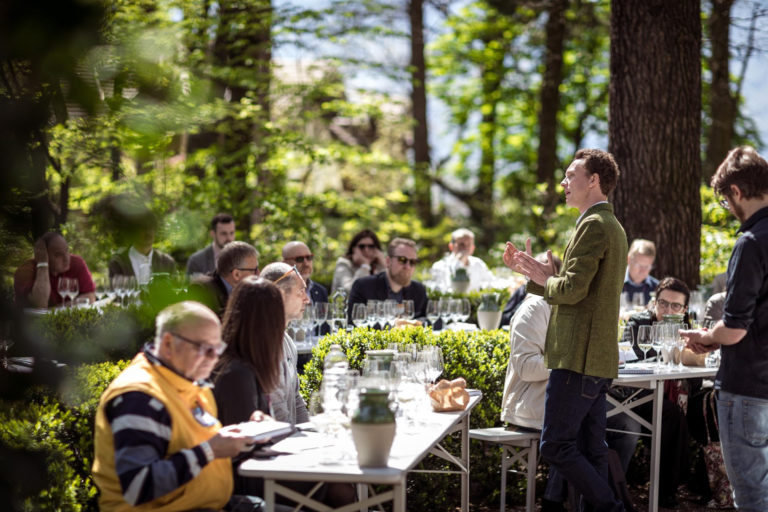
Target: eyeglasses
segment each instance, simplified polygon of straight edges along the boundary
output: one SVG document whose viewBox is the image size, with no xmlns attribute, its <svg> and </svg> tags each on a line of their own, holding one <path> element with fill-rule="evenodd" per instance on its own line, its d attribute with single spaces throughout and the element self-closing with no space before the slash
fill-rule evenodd
<svg viewBox="0 0 768 512">
<path fill-rule="evenodd" d="M 259 270 L 259 268 L 257 265 L 256 267 L 250 268 L 244 268 L 238 267 L 237 269 L 241 271 L 249 271 L 255 273 L 253 274 L 258 274 Z"/>
<path fill-rule="evenodd" d="M 722 198 L 718 200 L 718 201 L 722 208 L 726 209 L 727 211 L 729 208 L 729 202 L 727 198 Z"/>
<path fill-rule="evenodd" d="M 295 272 L 298 277 L 303 281 L 303 279 L 297 267 L 294 265 L 293 267 L 281 276 L 276 280 L 275 279 L 274 284 L 276 284 L 287 277 L 293 272 Z"/>
<path fill-rule="evenodd" d="M 665 309 L 668 309 L 676 313 L 682 311 L 685 306 L 685 304 L 678 303 L 674 302 L 669 302 L 663 299 L 656 299 L 657 305 Z"/>
<path fill-rule="evenodd" d="M 309 255 L 302 256 L 298 256 L 291 258 L 287 258 L 294 260 L 297 264 L 301 264 L 305 261 L 309 261 L 309 262 L 313 261 L 314 256 L 313 254 L 309 254 Z"/>
<path fill-rule="evenodd" d="M 360 243 L 362 244 L 358 244 L 357 247 L 362 250 L 367 249 L 375 249 L 377 245 L 373 244 L 366 244 Z"/>
<path fill-rule="evenodd" d="M 170 334 L 179 339 L 196 347 L 197 348 L 198 356 L 203 356 L 210 358 L 219 357 L 225 350 L 228 344 L 221 342 L 215 346 L 192 340 L 172 331 Z"/>
<path fill-rule="evenodd" d="M 404 256 L 394 256 L 395 259 L 402 265 L 410 264 L 410 266 L 415 267 L 418 263 L 418 259 L 410 259 Z"/>
</svg>

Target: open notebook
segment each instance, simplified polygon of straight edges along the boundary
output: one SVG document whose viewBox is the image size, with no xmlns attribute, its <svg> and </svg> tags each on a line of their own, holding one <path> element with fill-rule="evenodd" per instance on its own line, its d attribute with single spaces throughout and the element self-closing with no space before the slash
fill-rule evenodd
<svg viewBox="0 0 768 512">
<path fill-rule="evenodd" d="M 250 421 L 241 423 L 238 426 L 243 433 L 251 437 L 254 442 L 260 442 L 267 441 L 271 439 L 280 438 L 292 433 L 296 428 L 289 423 L 276 421 Z"/>
</svg>

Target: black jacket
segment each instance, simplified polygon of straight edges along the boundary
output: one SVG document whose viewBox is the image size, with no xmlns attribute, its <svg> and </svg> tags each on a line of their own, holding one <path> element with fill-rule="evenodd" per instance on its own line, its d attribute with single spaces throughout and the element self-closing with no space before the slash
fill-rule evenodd
<svg viewBox="0 0 768 512">
<path fill-rule="evenodd" d="M 351 324 L 351 320 L 353 305 L 357 303 L 367 303 L 368 300 L 385 300 L 389 299 L 389 289 L 386 272 L 382 272 L 376 275 L 359 278 L 354 282 L 349 295 L 347 317 L 349 323 Z M 413 300 L 414 304 L 415 319 L 423 320 L 426 316 L 427 295 L 425 286 L 419 282 L 415 281 L 411 281 L 410 285 L 402 289 L 402 300 Z"/>
</svg>

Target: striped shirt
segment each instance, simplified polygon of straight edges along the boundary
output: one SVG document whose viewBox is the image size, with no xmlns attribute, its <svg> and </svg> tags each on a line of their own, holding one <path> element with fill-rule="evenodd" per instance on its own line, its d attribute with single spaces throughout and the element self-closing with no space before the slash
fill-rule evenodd
<svg viewBox="0 0 768 512">
<path fill-rule="evenodd" d="M 213 459 L 213 453 L 206 443 L 166 456 L 171 436 L 171 418 L 165 406 L 157 399 L 147 394 L 135 390 L 117 396 L 107 404 L 105 412 L 114 437 L 115 459 L 115 469 L 118 476 L 125 501 L 134 506 L 148 502 L 165 495 L 178 488 L 197 476 L 205 465 Z"/>
</svg>

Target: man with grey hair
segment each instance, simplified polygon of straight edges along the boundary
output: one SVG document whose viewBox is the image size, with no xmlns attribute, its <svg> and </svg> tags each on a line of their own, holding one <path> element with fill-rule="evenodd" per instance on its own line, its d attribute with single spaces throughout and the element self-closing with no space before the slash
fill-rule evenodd
<svg viewBox="0 0 768 512">
<path fill-rule="evenodd" d="M 434 263 L 431 270 L 433 278 L 444 289 L 450 289 L 452 279 L 458 269 L 463 268 L 469 277 L 469 291 L 480 289 L 487 286 L 494 280 L 494 276 L 483 260 L 474 256 L 475 246 L 475 234 L 467 228 L 461 228 L 454 231 L 451 235 L 451 240 L 448 245 L 449 253 L 442 259 Z"/>
<path fill-rule="evenodd" d="M 399 303 L 409 300 L 414 301 L 414 318 L 423 319 L 426 315 L 426 306 L 427 300 L 426 289 L 422 283 L 411 279 L 418 261 L 416 244 L 413 240 L 397 237 L 390 242 L 387 251 L 386 270 L 376 275 L 359 278 L 354 282 L 349 297 L 347 315 L 350 323 L 354 304 L 359 303 L 365 304 L 369 300 L 394 300 Z"/>
<path fill-rule="evenodd" d="M 167 307 L 157 315 L 155 343 L 148 344 L 114 380 L 101 396 L 95 419 L 95 454 L 92 472 L 100 493 L 99 504 L 102 511 L 125 510 L 141 505 L 148 509 L 160 508 L 177 510 L 220 509 L 230 501 L 233 483 L 230 458 L 248 449 L 252 441 L 235 425 L 223 427 L 216 417 L 217 409 L 207 378 L 226 346 L 221 340 L 221 325 L 216 315 L 201 303 L 186 301 Z M 261 412 L 251 418 L 262 417 Z"/>
<path fill-rule="evenodd" d="M 218 313 L 221 319 L 223 316 L 229 296 L 234 286 L 244 278 L 251 275 L 259 276 L 258 251 L 248 243 L 236 241 L 227 244 L 220 252 L 215 271 L 209 276 L 202 276 L 195 280 L 190 287 L 191 297 L 203 303 Z"/>
<path fill-rule="evenodd" d="M 284 359 L 281 363 L 281 384 L 270 396 L 270 402 L 274 418 L 280 421 L 288 422 L 293 424 L 305 422 L 309 420 L 306 404 L 299 393 L 299 385 L 297 369 L 297 348 L 287 331 L 284 335 L 283 346 Z M 275 262 L 265 266 L 260 275 L 264 278 L 274 283 L 280 291 L 283 299 L 286 327 L 291 320 L 300 319 L 309 300 L 306 290 L 306 283 L 296 267 L 280 262 Z"/>
</svg>

